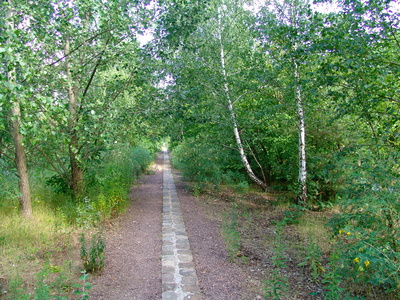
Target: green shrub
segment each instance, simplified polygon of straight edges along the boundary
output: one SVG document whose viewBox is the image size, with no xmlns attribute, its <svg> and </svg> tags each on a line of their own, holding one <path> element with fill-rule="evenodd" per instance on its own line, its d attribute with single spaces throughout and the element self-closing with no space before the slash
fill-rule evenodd
<svg viewBox="0 0 400 300">
<path fill-rule="evenodd" d="M 229 256 L 230 260 L 233 261 L 238 255 L 240 249 L 241 243 L 241 237 L 238 231 L 238 226 L 237 222 L 238 216 L 238 209 L 236 204 L 233 204 L 231 211 L 228 215 L 225 216 L 225 219 L 222 225 L 222 233 L 225 239 L 226 246 Z"/>
<path fill-rule="evenodd" d="M 1 158 L 0 160 L 0 187 L 1 185 L 0 192 L 0 214 L 9 214 L 14 212 L 19 205 L 18 198 L 18 181 L 16 176 L 10 172 L 1 168 Z"/>
<path fill-rule="evenodd" d="M 336 239 L 339 251 L 338 259 L 343 267 L 338 270 L 343 278 L 347 278 L 351 285 L 364 284 L 384 292 L 396 294 L 400 292 L 400 233 L 399 229 L 400 215 L 400 203 L 398 193 L 400 189 L 399 175 L 396 169 L 396 163 L 388 157 L 384 160 L 372 156 L 360 165 L 352 166 L 350 181 L 342 195 L 342 206 L 341 213 L 330 220 L 329 225 L 332 229 Z"/>
<path fill-rule="evenodd" d="M 104 267 L 105 261 L 105 250 L 106 244 L 103 236 L 101 233 L 97 233 L 92 236 L 91 242 L 89 248 L 84 234 L 83 232 L 80 239 L 81 245 L 81 249 L 80 254 L 83 264 L 84 270 L 89 273 L 98 273 L 102 271 Z"/>
<path fill-rule="evenodd" d="M 103 160 L 99 163 L 93 165 L 87 173 L 90 175 L 92 184 L 88 190 L 89 201 L 94 214 L 100 216 L 101 219 L 106 219 L 125 209 L 129 198 L 129 190 L 133 181 L 145 171 L 154 159 L 154 157 L 149 150 L 142 148 L 132 148 L 127 145 L 122 145 L 103 156 Z"/>
<path fill-rule="evenodd" d="M 172 153 L 172 165 L 181 171 L 181 173 L 185 179 L 201 183 L 225 184 L 232 187 L 239 192 L 244 192 L 248 190 L 248 183 L 244 174 L 241 172 L 243 168 L 242 164 L 237 153 L 230 149 L 222 149 L 212 145 L 204 143 L 200 138 L 195 139 L 188 139 L 175 147 Z"/>
<path fill-rule="evenodd" d="M 126 208 L 129 198 L 129 190 L 133 181 L 145 171 L 154 159 L 154 155 L 147 149 L 140 147 L 133 148 L 126 144 L 115 146 L 113 149 L 103 152 L 98 158 L 87 163 L 84 174 L 85 189 L 84 194 L 80 199 L 73 199 L 69 186 L 63 181 L 59 175 L 55 175 L 47 171 L 35 171 L 32 177 L 32 198 L 39 202 L 48 204 L 55 210 L 59 218 L 71 224 L 86 227 L 95 225 L 100 221 L 111 217 Z"/>
</svg>

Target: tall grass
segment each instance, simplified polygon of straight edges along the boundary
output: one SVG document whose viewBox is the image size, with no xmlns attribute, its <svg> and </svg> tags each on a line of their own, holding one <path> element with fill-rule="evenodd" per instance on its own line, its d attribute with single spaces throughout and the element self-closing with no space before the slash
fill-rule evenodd
<svg viewBox="0 0 400 300">
<path fill-rule="evenodd" d="M 98 230 L 92 228 L 100 225 L 104 221 L 125 210 L 128 204 L 131 183 L 149 166 L 154 157 L 149 150 L 142 148 L 133 148 L 127 145 L 120 145 L 112 150 L 104 153 L 99 160 L 88 163 L 85 169 L 85 179 L 86 187 L 84 196 L 78 200 L 74 200 L 69 193 L 62 193 L 53 186 L 47 184 L 48 178 L 55 175 L 47 171 L 35 170 L 31 175 L 32 201 L 34 218 L 30 220 L 23 219 L 19 214 L 19 206 L 17 188 L 17 180 L 5 171 L 0 169 L 0 185 L 7 188 L 0 190 L 0 280 L 0 299 L 2 294 L 11 296 L 19 294 L 20 299 L 32 299 L 33 291 L 42 289 L 49 297 L 54 294 L 65 296 L 72 293 L 84 267 L 80 258 L 80 248 L 79 237 L 83 231 L 89 236 Z M 61 284 L 64 289 L 57 294 L 56 290 Z"/>
</svg>

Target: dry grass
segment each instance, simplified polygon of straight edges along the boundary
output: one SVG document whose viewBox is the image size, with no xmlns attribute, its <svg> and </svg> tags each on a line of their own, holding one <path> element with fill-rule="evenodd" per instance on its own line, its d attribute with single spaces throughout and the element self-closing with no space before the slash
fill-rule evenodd
<svg viewBox="0 0 400 300">
<path fill-rule="evenodd" d="M 249 273 L 249 278 L 262 285 L 274 268 L 270 260 L 275 253 L 275 243 L 277 228 L 277 224 L 283 220 L 286 212 L 291 210 L 290 193 L 276 192 L 261 192 L 254 190 L 247 193 L 236 193 L 231 189 L 224 187 L 220 187 L 216 189 L 206 189 L 202 195 L 203 204 L 210 213 L 211 217 L 224 221 L 222 217 L 216 217 L 228 214 L 232 211 L 232 206 L 236 210 L 237 218 L 237 230 L 240 234 L 241 242 L 237 263 L 241 264 Z M 307 211 L 299 218 L 298 223 L 283 226 L 282 239 L 285 245 L 284 250 L 287 268 L 281 270 L 282 274 L 289 279 L 289 287 L 283 299 L 323 299 L 321 284 L 312 277 L 310 268 L 297 266 L 306 260 L 310 236 L 322 253 L 321 261 L 326 262 L 332 247 L 329 237 L 329 232 L 325 225 L 332 213 L 331 211 L 318 212 Z M 314 292 L 317 295 L 309 295 Z"/>
<path fill-rule="evenodd" d="M 15 212 L 11 214 L 1 215 L 0 234 L 0 289 L 0 298 L 11 294 L 10 285 L 15 284 L 16 280 L 20 281 L 20 288 L 32 293 L 34 288 L 37 283 L 37 276 L 42 270 L 45 265 L 49 266 L 49 274 L 46 279 L 49 282 L 62 275 L 63 281 L 64 294 L 68 294 L 71 290 L 73 284 L 79 282 L 81 264 L 79 254 L 78 230 L 61 222 L 53 212 L 40 205 L 35 204 L 34 217 L 32 220 L 26 220 L 21 217 Z"/>
</svg>

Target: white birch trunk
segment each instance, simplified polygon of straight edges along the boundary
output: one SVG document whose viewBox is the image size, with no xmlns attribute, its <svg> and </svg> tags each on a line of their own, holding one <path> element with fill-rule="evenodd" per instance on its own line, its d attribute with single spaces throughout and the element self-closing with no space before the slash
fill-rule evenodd
<svg viewBox="0 0 400 300">
<path fill-rule="evenodd" d="M 296 61 L 294 61 L 294 65 L 295 89 L 295 94 L 297 107 L 298 125 L 298 134 L 299 140 L 298 144 L 299 158 L 299 173 L 298 177 L 299 191 L 297 198 L 299 205 L 305 205 L 307 201 L 307 185 L 306 183 L 307 179 L 306 156 L 306 138 L 305 121 L 301 89 L 299 82 L 300 81 L 300 77 L 298 69 L 298 65 Z"/>
<path fill-rule="evenodd" d="M 222 26 L 221 13 L 219 8 L 219 12 L 218 21 L 219 19 L 218 37 L 220 44 L 220 60 L 221 68 L 223 79 L 224 90 L 230 114 L 233 130 L 236 142 L 240 155 L 242 162 L 249 177 L 259 186 L 265 191 L 268 187 L 266 183 L 259 179 L 254 173 L 249 163 L 246 155 L 244 149 L 239 130 L 236 116 L 234 111 L 233 104 L 230 94 L 229 84 L 228 84 L 226 68 L 225 61 L 225 56 L 223 43 L 222 38 Z"/>
</svg>

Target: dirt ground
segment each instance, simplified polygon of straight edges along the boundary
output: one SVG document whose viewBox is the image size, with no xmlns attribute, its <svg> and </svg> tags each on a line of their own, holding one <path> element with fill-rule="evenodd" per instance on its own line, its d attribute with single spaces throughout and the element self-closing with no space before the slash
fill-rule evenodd
<svg viewBox="0 0 400 300">
<path fill-rule="evenodd" d="M 91 278 L 92 288 L 90 292 L 91 299 L 138 299 L 142 300 L 161 299 L 161 259 L 162 177 L 162 155 L 158 156 L 153 174 L 143 176 L 140 182 L 133 188 L 131 193 L 132 203 L 125 215 L 118 219 L 106 234 L 106 266 L 101 275 Z M 242 299 L 261 299 L 258 282 L 254 282 L 238 265 L 231 263 L 221 233 L 221 220 L 214 218 L 201 201 L 186 190 L 184 185 L 180 179 L 179 174 L 175 172 L 175 180 L 189 239 L 194 257 L 200 287 L 203 294 L 203 299 L 229 300 Z"/>
<path fill-rule="evenodd" d="M 154 174 L 145 175 L 132 190 L 131 194 L 132 204 L 121 218 L 114 221 L 115 223 L 106 234 L 106 261 L 104 270 L 101 275 L 91 278 L 92 288 L 89 293 L 91 299 L 117 300 L 132 299 L 144 300 L 161 299 L 161 223 L 162 201 L 162 155 L 156 161 Z"/>
</svg>

